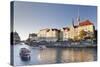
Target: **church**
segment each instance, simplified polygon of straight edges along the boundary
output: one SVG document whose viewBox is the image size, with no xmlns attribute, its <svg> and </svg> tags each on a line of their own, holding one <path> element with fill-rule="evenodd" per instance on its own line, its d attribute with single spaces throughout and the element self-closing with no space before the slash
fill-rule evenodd
<svg viewBox="0 0 100 67">
<path fill-rule="evenodd" d="M 78 18 L 77 21 L 77 25 L 74 24 L 74 20 L 72 20 L 72 26 L 70 27 L 66 27 L 59 29 L 52 29 L 54 28 L 48 29 L 48 28 L 40 30 L 37 35 L 38 39 L 41 41 L 66 41 L 70 39 L 75 40 L 76 39 L 80 40 L 86 38 L 86 37 L 90 38 L 88 37 L 93 37 L 94 35 L 95 27 L 93 23 L 89 20 L 88 19 L 86 20 L 80 21 L 80 18 Z"/>
<path fill-rule="evenodd" d="M 93 37 L 94 35 L 95 27 L 93 23 L 89 20 L 88 19 L 86 20 L 81 21 L 79 20 L 76 22 L 79 24 L 75 25 L 73 20 L 72 23 L 72 25 L 73 26 L 69 27 L 62 28 L 63 36 L 63 40 L 74 39 L 79 39 L 79 40 L 86 37 Z M 85 37 L 81 37 L 83 32 L 84 36 Z"/>
</svg>

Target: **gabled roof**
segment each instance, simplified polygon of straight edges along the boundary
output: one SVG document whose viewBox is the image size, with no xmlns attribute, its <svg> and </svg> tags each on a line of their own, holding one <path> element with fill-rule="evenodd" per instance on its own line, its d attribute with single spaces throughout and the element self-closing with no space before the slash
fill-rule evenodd
<svg viewBox="0 0 100 67">
<path fill-rule="evenodd" d="M 81 22 L 80 21 L 79 26 L 81 26 L 92 25 L 94 24 L 88 20 L 86 20 Z"/>
</svg>

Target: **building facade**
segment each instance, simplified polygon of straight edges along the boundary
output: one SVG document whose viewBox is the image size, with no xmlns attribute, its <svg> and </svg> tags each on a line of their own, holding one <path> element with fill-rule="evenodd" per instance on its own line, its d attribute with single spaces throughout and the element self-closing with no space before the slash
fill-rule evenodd
<svg viewBox="0 0 100 67">
<path fill-rule="evenodd" d="M 38 40 L 41 41 L 56 41 L 60 38 L 59 37 L 60 30 L 56 29 L 43 29 L 39 31 L 38 36 Z"/>
<path fill-rule="evenodd" d="M 38 34 L 33 33 L 29 34 L 29 37 L 28 37 L 31 41 L 35 41 L 38 40 L 37 35 Z"/>
<path fill-rule="evenodd" d="M 94 36 L 94 34 L 95 28 L 93 23 L 88 20 L 84 20 L 86 21 L 81 21 L 80 20 L 79 25 L 72 25 L 74 26 L 67 28 L 69 27 L 63 28 L 62 32 L 63 30 L 63 40 L 73 39 L 78 38 L 76 39 L 81 39 L 80 34 L 81 36 L 81 31 L 83 31 L 87 34 L 83 37 L 90 37 Z"/>
<path fill-rule="evenodd" d="M 66 41 L 70 39 L 74 40 L 75 39 L 80 39 L 84 38 L 79 36 L 82 36 L 85 31 L 85 33 L 84 37 L 90 37 L 94 35 L 94 29 L 95 31 L 94 25 L 91 21 L 87 20 L 83 21 L 78 21 L 78 23 L 76 26 L 72 20 L 72 26 L 70 27 L 66 27 L 59 30 L 57 29 L 47 29 L 49 28 L 40 30 L 38 34 L 37 35 L 39 41 Z"/>
</svg>

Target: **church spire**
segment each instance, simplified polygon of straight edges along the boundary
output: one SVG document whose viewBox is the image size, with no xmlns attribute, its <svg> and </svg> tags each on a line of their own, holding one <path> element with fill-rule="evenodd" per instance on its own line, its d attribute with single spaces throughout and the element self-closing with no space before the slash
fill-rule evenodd
<svg viewBox="0 0 100 67">
<path fill-rule="evenodd" d="M 80 20 L 79 9 L 78 7 L 78 11 L 77 22 L 79 26 Z"/>
<path fill-rule="evenodd" d="M 72 17 L 72 24 L 74 28 L 74 19 Z"/>
</svg>

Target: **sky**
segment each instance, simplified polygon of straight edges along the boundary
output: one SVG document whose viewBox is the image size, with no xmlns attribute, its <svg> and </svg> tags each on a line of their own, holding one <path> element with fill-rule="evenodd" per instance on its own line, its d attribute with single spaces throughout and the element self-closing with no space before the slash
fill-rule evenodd
<svg viewBox="0 0 100 67">
<path fill-rule="evenodd" d="M 94 22 L 94 25 L 97 29 L 97 7 L 95 6 L 87 6 L 79 5 L 63 4 L 58 4 L 44 3 L 28 2 L 15 1 L 14 4 L 14 31 L 18 32 L 18 33 L 21 38 L 21 40 L 24 40 L 28 38 L 29 33 L 38 33 L 40 29 L 49 28 L 55 28 L 60 29 L 64 27 L 68 27 L 72 26 L 72 19 L 74 19 L 74 23 L 77 24 L 77 17 L 80 16 L 80 21 L 83 21 L 89 19 L 93 24 Z"/>
</svg>

